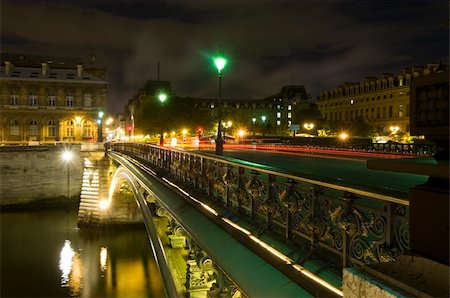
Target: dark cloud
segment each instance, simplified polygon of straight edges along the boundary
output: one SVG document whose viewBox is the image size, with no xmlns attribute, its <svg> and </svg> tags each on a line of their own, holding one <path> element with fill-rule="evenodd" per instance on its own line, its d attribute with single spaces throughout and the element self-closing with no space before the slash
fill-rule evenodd
<svg viewBox="0 0 450 298">
<path fill-rule="evenodd" d="M 177 95 L 215 97 L 217 93 L 217 78 L 210 59 L 221 45 L 230 62 L 224 74 L 223 87 L 224 97 L 245 98 L 262 98 L 279 91 L 284 84 L 303 84 L 314 98 L 322 90 L 333 88 L 344 81 L 361 81 L 367 76 L 377 76 L 384 72 L 398 72 L 404 67 L 442 60 L 448 64 L 448 2 L 439 0 L 421 1 L 290 1 L 286 0 L 276 1 L 105 1 L 7 1 L 2 1 L 1 18 L 2 51 L 81 56 L 96 53 L 99 61 L 108 69 L 110 112 L 120 112 L 128 100 L 149 79 L 156 79 L 159 61 L 161 79 L 170 80 Z"/>
</svg>

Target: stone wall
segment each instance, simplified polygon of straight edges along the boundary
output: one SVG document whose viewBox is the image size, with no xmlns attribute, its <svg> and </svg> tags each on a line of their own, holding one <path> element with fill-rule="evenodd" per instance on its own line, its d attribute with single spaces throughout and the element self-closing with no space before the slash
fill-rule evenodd
<svg viewBox="0 0 450 298">
<path fill-rule="evenodd" d="M 50 200 L 58 202 L 64 200 L 67 202 L 68 190 L 68 165 L 61 158 L 61 154 L 64 149 L 62 146 L 51 146 L 47 147 L 43 146 L 30 147 L 26 146 L 14 147 L 5 147 L 0 147 L 0 202 L 2 207 L 10 205 L 16 205 L 39 201 L 45 201 Z M 72 146 L 73 158 L 70 164 L 70 195 L 71 201 L 78 201 L 80 196 L 83 165 L 83 154 L 79 146 Z"/>
</svg>

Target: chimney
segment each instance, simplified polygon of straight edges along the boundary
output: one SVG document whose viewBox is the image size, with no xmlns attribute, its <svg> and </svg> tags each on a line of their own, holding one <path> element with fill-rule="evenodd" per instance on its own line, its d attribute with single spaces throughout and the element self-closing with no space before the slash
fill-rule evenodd
<svg viewBox="0 0 450 298">
<path fill-rule="evenodd" d="M 41 68 L 41 73 L 43 77 L 47 76 L 48 70 L 49 68 L 47 63 L 41 63 L 42 69 Z"/>
<path fill-rule="evenodd" d="M 10 74 L 11 74 L 13 68 L 13 64 L 9 61 L 5 61 L 4 64 L 5 62 L 5 74 L 9 75 Z"/>
<path fill-rule="evenodd" d="M 77 64 L 77 77 L 80 78 L 81 78 L 82 74 L 83 66 L 81 64 Z"/>
</svg>

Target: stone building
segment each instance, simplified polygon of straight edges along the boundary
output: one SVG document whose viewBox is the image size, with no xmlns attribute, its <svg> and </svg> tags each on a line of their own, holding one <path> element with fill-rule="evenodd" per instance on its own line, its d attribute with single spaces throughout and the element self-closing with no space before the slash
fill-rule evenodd
<svg viewBox="0 0 450 298">
<path fill-rule="evenodd" d="M 222 99 L 222 121 L 230 120 L 241 125 L 247 126 L 250 131 L 254 125 L 263 126 L 267 126 L 271 133 L 284 133 L 293 124 L 299 123 L 300 119 L 295 119 L 296 112 L 302 109 L 308 109 L 312 104 L 304 86 L 291 85 L 282 87 L 280 92 L 262 99 L 234 99 L 226 98 Z M 156 100 L 157 91 L 163 89 L 171 94 L 171 96 L 180 100 L 191 102 L 197 111 L 209 114 L 213 120 L 217 114 L 217 98 L 204 98 L 178 97 L 170 87 L 170 82 L 166 81 L 149 81 L 139 91 L 134 97 L 130 99 L 126 107 L 124 116 L 130 128 L 134 131 L 134 114 L 138 112 L 145 100 Z M 140 131 L 137 126 L 136 130 Z M 261 119 L 264 115 L 264 120 Z M 255 119 L 254 124 L 252 119 Z"/>
<path fill-rule="evenodd" d="M 54 142 L 58 141 L 71 142 L 94 141 L 98 140 L 99 127 L 97 120 L 100 111 L 106 111 L 107 97 L 106 91 L 108 84 L 105 80 L 105 69 L 96 65 L 94 56 L 89 63 L 83 63 L 80 59 L 72 58 L 51 58 L 47 57 L 10 54 L 1 54 L 0 81 L 0 142 L 27 142 L 31 141 L 48 142 Z"/>
<path fill-rule="evenodd" d="M 442 64 L 432 63 L 425 67 L 421 66 L 414 66 L 410 68 L 405 68 L 402 73 L 395 75 L 391 73 L 385 73 L 380 77 L 367 77 L 365 81 L 354 83 L 346 82 L 332 90 L 321 92 L 318 98 L 317 103 L 322 119 L 330 121 L 345 121 L 349 122 L 360 117 L 367 123 L 373 127 L 388 133 L 406 132 L 410 131 L 409 123 L 410 111 L 410 88 L 411 80 L 416 77 L 428 75 L 436 72 L 437 68 L 442 68 Z"/>
</svg>

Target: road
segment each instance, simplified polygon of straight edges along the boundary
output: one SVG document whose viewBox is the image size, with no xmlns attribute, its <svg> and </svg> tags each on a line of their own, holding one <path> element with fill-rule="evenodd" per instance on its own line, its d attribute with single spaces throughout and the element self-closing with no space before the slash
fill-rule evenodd
<svg viewBox="0 0 450 298">
<path fill-rule="evenodd" d="M 278 168 L 282 171 L 296 172 L 300 176 L 306 175 L 312 178 L 316 178 L 322 180 L 338 182 L 343 185 L 381 190 L 387 190 L 408 193 L 411 187 L 423 183 L 427 181 L 428 176 L 391 172 L 368 169 L 366 163 L 368 157 L 357 157 L 326 155 L 314 155 L 274 152 L 270 151 L 243 150 L 224 149 L 224 156 L 253 162 Z M 197 152 L 214 153 L 211 151 L 199 151 Z"/>
</svg>

